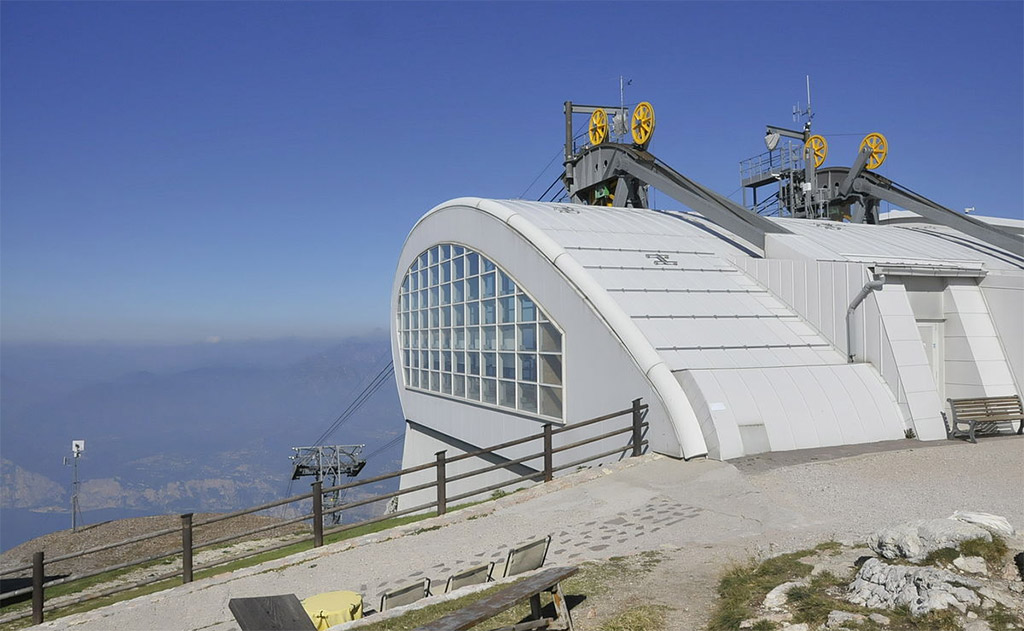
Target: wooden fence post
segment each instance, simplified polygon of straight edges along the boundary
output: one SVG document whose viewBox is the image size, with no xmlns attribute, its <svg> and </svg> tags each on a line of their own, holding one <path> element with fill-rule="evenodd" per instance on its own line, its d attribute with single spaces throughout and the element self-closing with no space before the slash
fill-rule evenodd
<svg viewBox="0 0 1024 631">
<path fill-rule="evenodd" d="M 32 614 L 33 624 L 40 624 L 44 621 L 43 616 L 44 590 L 43 591 L 44 577 L 44 551 L 36 551 L 33 555 L 32 590 Z"/>
<path fill-rule="evenodd" d="M 322 481 L 318 480 L 312 483 L 312 499 L 314 548 L 323 546 L 323 524 Z"/>
<path fill-rule="evenodd" d="M 181 514 L 182 536 L 182 583 L 189 583 L 193 581 L 193 559 L 192 530 L 192 521 L 193 513 Z"/>
<path fill-rule="evenodd" d="M 633 400 L 632 405 L 632 457 L 637 457 L 641 455 L 642 441 L 642 427 L 641 398 Z"/>
<path fill-rule="evenodd" d="M 546 423 L 543 428 L 544 474 L 544 478 L 545 482 L 550 482 L 553 478 L 553 464 L 552 441 L 552 424 Z"/>
<path fill-rule="evenodd" d="M 442 515 L 446 513 L 446 450 L 436 451 L 437 495 L 437 515 Z"/>
</svg>

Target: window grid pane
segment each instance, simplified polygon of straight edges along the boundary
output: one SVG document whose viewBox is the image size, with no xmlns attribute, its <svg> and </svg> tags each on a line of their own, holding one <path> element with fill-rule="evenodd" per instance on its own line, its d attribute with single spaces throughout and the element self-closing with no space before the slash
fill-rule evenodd
<svg viewBox="0 0 1024 631">
<path fill-rule="evenodd" d="M 401 374 L 407 388 L 434 392 L 442 395 L 561 420 L 564 416 L 564 403 L 562 366 L 563 334 L 513 278 L 487 258 L 462 246 L 440 244 L 427 250 L 414 260 L 399 289 L 396 319 L 399 331 Z"/>
</svg>

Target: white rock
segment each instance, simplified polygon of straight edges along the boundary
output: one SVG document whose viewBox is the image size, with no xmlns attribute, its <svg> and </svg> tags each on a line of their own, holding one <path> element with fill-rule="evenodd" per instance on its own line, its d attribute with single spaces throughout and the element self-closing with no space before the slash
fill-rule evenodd
<svg viewBox="0 0 1024 631">
<path fill-rule="evenodd" d="M 984 558 L 976 556 L 960 556 L 953 561 L 953 564 L 956 568 L 968 573 L 986 575 L 988 574 L 986 563 Z"/>
<path fill-rule="evenodd" d="M 990 585 L 979 588 L 978 593 L 985 598 L 990 599 L 1011 610 L 1018 608 L 1019 602 L 1011 595 Z"/>
<path fill-rule="evenodd" d="M 991 535 L 988 530 L 976 525 L 954 519 L 933 519 L 911 522 L 880 530 L 873 534 L 869 540 L 869 545 L 874 552 L 888 559 L 906 558 L 914 562 L 923 561 L 929 553 L 942 548 L 957 547 L 963 541 L 980 538 L 990 541 Z"/>
<path fill-rule="evenodd" d="M 950 518 L 956 520 L 980 526 L 992 533 L 1004 537 L 1012 537 L 1015 533 L 1014 528 L 1005 517 L 987 513 L 960 511 L 955 511 Z"/>
<path fill-rule="evenodd" d="M 914 616 L 951 607 L 965 614 L 968 606 L 976 606 L 980 604 L 978 596 L 966 587 L 981 588 L 981 583 L 973 579 L 930 567 L 912 567 L 886 564 L 878 559 L 869 559 L 862 566 L 850 586 L 847 598 L 849 602 L 871 608 L 890 609 L 900 606 L 907 606 Z"/>
<path fill-rule="evenodd" d="M 778 609 L 788 602 L 788 593 L 792 588 L 806 584 L 806 581 L 795 581 L 782 584 L 772 589 L 766 596 L 762 604 L 763 608 L 771 610 Z"/>
<path fill-rule="evenodd" d="M 877 613 L 873 613 L 868 616 L 869 619 L 879 625 L 883 626 L 887 626 L 892 622 L 889 618 L 881 614 Z"/>
<path fill-rule="evenodd" d="M 786 625 L 783 627 L 783 631 L 809 631 L 809 627 L 807 623 L 798 623 L 800 624 Z"/>
<path fill-rule="evenodd" d="M 748 619 L 742 621 L 739 625 L 739 629 L 748 629 L 752 627 L 759 619 Z"/>
<path fill-rule="evenodd" d="M 967 616 L 966 614 L 967 619 L 972 620 L 976 619 L 978 618 L 978 614 L 973 611 L 968 611 Z M 984 608 L 984 604 L 983 602 L 983 606 Z"/>
<path fill-rule="evenodd" d="M 851 622 L 859 625 L 860 623 L 865 621 L 866 617 L 862 615 L 838 610 L 832 610 L 829 615 L 824 627 L 829 629 L 843 627 L 846 623 Z"/>
<path fill-rule="evenodd" d="M 984 620 L 975 620 L 968 623 L 963 627 L 964 631 L 991 631 L 991 628 L 988 623 Z"/>
</svg>

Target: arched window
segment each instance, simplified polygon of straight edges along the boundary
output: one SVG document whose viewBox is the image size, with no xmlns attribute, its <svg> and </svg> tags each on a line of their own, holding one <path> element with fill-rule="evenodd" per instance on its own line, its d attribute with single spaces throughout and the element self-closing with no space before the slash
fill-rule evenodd
<svg viewBox="0 0 1024 631">
<path fill-rule="evenodd" d="M 439 244 L 425 251 L 415 260 L 403 279 L 399 301 L 398 326 L 405 387 L 563 421 L 563 347 L 561 330 L 509 275 L 484 256 L 466 247 L 452 244 Z"/>
</svg>

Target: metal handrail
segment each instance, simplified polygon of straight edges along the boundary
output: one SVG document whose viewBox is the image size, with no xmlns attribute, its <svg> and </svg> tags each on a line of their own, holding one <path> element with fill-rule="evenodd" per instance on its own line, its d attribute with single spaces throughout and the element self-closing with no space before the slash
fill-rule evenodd
<svg viewBox="0 0 1024 631">
<path fill-rule="evenodd" d="M 445 513 L 447 502 L 462 500 L 526 481 L 550 480 L 554 473 L 616 454 L 639 454 L 648 441 L 640 439 L 648 424 L 643 418 L 648 406 L 637 399 L 631 408 L 555 428 L 549 423 L 542 432 L 448 458 L 440 451 L 437 461 L 386 473 L 370 478 L 326 488 L 315 482 L 312 491 L 194 522 L 189 514 L 182 515 L 182 528 L 167 528 L 45 560 L 40 552 L 32 563 L 1 571 L 0 577 L 33 569 L 33 586 L 0 594 L 0 601 L 33 593 L 32 610 L 1 618 L 10 621 L 32 616 L 34 623 L 42 622 L 44 612 L 53 611 L 181 576 L 184 582 L 192 581 L 193 569 L 204 570 L 307 542 L 312 539 L 314 547 L 323 544 L 323 535 L 339 533 L 403 516 L 433 510 L 439 515 Z M 46 583 L 42 581 L 42 569 L 47 565 L 179 533 L 182 537 L 182 548 L 80 574 L 62 577 Z M 182 569 L 107 589 L 75 599 L 44 605 L 42 590 L 97 576 L 106 573 L 159 561 L 182 554 Z M 196 528 L 313 498 L 314 511 L 287 520 L 192 545 L 192 533 Z M 222 557 L 192 568 L 192 553 L 198 550 L 295 524 L 313 518 L 313 537 L 304 536 L 228 557 Z M 358 522 L 328 529 L 322 527 L 323 516 L 432 488 L 438 490 L 436 500 Z M 437 480 L 375 495 L 324 510 L 315 496 L 359 487 L 434 468 L 439 470 Z M 538 458 L 544 458 L 544 470 L 515 477 L 446 498 L 445 487 L 449 483 L 504 469 Z M 541 439 L 545 447 L 539 452 L 450 476 L 445 473 L 445 465 Z M 555 447 L 551 445 L 551 436 L 627 415 L 633 415 L 631 426 Z M 557 466 L 552 465 L 550 456 L 633 431 L 633 437 L 627 445 Z"/>
</svg>

